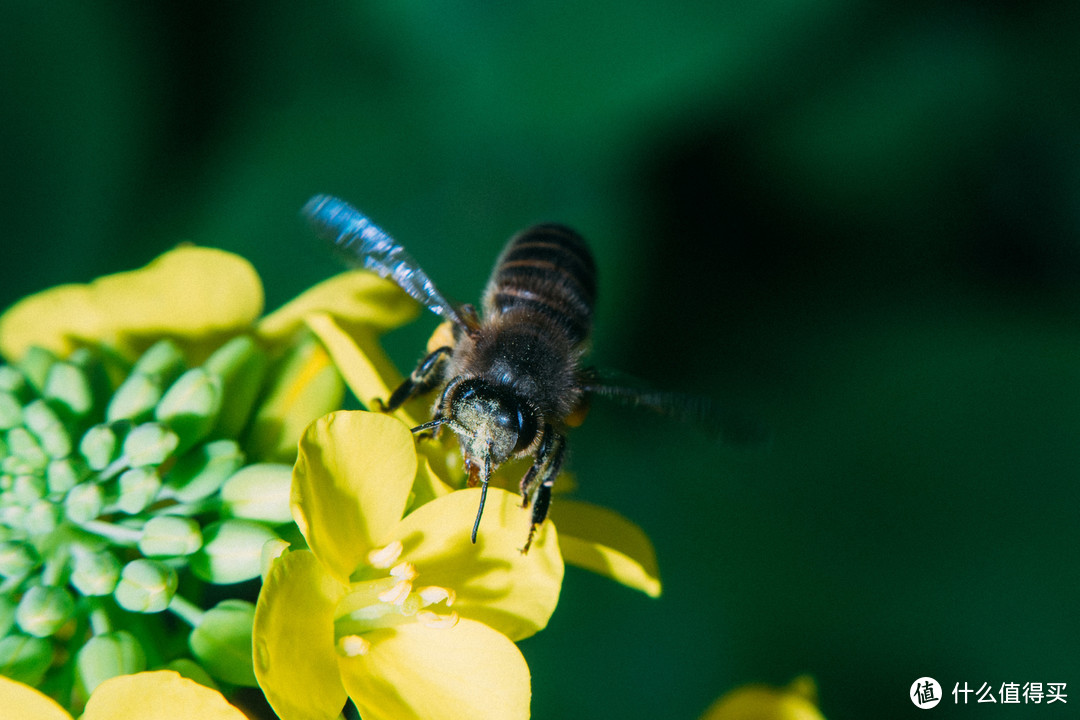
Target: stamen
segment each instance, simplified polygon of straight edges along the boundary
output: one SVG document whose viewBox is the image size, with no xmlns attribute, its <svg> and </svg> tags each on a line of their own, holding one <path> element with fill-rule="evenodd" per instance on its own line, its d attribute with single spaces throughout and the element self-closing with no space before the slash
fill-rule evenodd
<svg viewBox="0 0 1080 720">
<path fill-rule="evenodd" d="M 352 634 L 339 637 L 336 644 L 336 649 L 339 654 L 348 657 L 355 657 L 367 654 L 371 647 L 371 642 L 358 635 Z"/>
<path fill-rule="evenodd" d="M 412 582 L 419 574 L 414 565 L 408 562 L 403 562 L 393 567 L 389 572 L 390 575 L 401 580 Z"/>
<path fill-rule="evenodd" d="M 439 586 L 428 586 L 418 590 L 417 593 L 423 601 L 424 606 L 430 605 L 440 602 L 444 602 L 447 607 L 451 606 L 456 599 L 456 593 L 452 589 Z"/>
<path fill-rule="evenodd" d="M 383 548 L 375 549 L 368 553 L 367 558 L 369 564 L 373 567 L 380 569 L 384 569 L 392 567 L 400 557 L 403 551 L 403 543 L 399 540 L 395 540 Z"/>
<path fill-rule="evenodd" d="M 423 606 L 422 601 L 416 593 L 410 593 L 408 597 L 400 604 L 399 609 L 400 614 L 405 617 L 413 617 Z"/>
<path fill-rule="evenodd" d="M 447 628 L 456 625 L 459 618 L 456 612 L 441 614 L 424 609 L 442 602 L 448 607 L 456 601 L 456 594 L 453 589 L 440 586 L 425 586 L 414 589 L 414 582 L 421 574 L 411 562 L 400 562 L 387 569 L 381 569 L 388 574 L 376 579 L 351 582 L 350 591 L 336 606 L 334 622 L 337 652 L 343 656 L 352 657 L 368 653 L 371 641 L 365 640 L 365 634 L 380 628 L 391 628 L 408 622 L 419 622 L 429 628 Z M 397 559 L 401 553 L 401 543 L 397 542 L 369 553 L 369 559 L 374 563 L 386 564 L 392 559 Z M 377 573 L 377 569 L 368 566 L 367 571 Z"/>
<path fill-rule="evenodd" d="M 452 612 L 446 615 L 440 615 L 430 611 L 422 611 L 416 614 L 416 621 L 427 627 L 439 629 L 446 629 L 454 627 L 457 623 L 459 618 L 457 612 Z"/>
<path fill-rule="evenodd" d="M 412 591 L 412 582 L 403 580 L 384 592 L 380 593 L 377 597 L 382 602 L 401 606 Z"/>
</svg>

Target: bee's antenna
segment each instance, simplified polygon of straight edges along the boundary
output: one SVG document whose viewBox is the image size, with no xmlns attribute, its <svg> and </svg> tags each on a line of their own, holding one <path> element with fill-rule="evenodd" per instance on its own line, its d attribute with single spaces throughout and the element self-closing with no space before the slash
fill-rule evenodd
<svg viewBox="0 0 1080 720">
<path fill-rule="evenodd" d="M 492 449 L 490 441 L 488 447 L 488 451 L 485 456 L 483 473 L 481 479 L 481 496 L 478 510 L 471 535 L 471 541 L 475 545 L 479 526 L 485 504 L 491 470 L 491 459 Z"/>
</svg>

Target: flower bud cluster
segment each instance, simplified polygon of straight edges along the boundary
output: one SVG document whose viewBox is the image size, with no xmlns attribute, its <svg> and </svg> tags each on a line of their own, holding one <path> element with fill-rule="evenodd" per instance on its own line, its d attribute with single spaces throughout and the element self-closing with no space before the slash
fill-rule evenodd
<svg viewBox="0 0 1080 720">
<path fill-rule="evenodd" d="M 199 606 L 207 585 L 233 585 L 260 575 L 262 547 L 291 522 L 288 501 L 291 467 L 278 463 L 249 463 L 240 441 L 267 383 L 266 356 L 250 337 L 236 336 L 195 367 L 188 367 L 180 348 L 167 339 L 152 345 L 131 367 L 120 367 L 118 359 L 82 348 L 63 359 L 34 348 L 15 364 L 0 365 L 0 664 L 4 674 L 31 685 L 63 685 L 74 659 L 74 685 L 58 692 L 84 696 L 107 677 L 170 664 L 229 683 L 254 684 L 252 670 L 233 658 L 249 652 L 253 604 L 237 597 L 246 586 L 210 593 L 223 601 L 209 611 Z M 175 634 L 175 618 L 157 614 L 167 610 L 192 626 L 186 647 L 172 647 L 163 640 Z"/>
</svg>

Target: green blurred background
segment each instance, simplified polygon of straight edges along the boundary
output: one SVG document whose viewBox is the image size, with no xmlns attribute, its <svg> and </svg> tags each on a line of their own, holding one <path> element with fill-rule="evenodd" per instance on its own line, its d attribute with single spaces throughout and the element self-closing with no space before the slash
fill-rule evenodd
<svg viewBox="0 0 1080 720">
<path fill-rule="evenodd" d="M 921 713 L 905 698 L 914 679 L 929 674 L 946 687 L 938 717 L 1073 717 L 1080 702 L 1077 489 L 1080 448 L 1080 5 L 1070 2 L 608 2 L 164 3 L 7 0 L 0 5 L 0 306 L 43 287 L 138 266 L 182 240 L 225 248 L 246 255 L 262 274 L 271 308 L 337 269 L 296 216 L 310 194 L 327 191 L 356 203 L 407 246 L 449 296 L 475 301 L 505 237 L 536 220 L 561 219 L 591 239 L 602 272 L 594 360 L 675 390 L 699 393 L 760 416 L 772 429 L 771 444 L 745 448 L 721 447 L 689 427 L 601 405 L 571 440 L 580 498 L 614 507 L 646 528 L 657 548 L 666 591 L 658 602 L 572 569 L 550 629 L 521 644 L 532 669 L 536 718 L 696 718 L 716 696 L 740 683 L 815 675 L 827 718 L 906 717 Z M 953 706 L 952 686 L 1067 682 L 1068 706 Z M 388 341 L 402 367 L 413 363 L 435 318 L 429 317 Z"/>
</svg>

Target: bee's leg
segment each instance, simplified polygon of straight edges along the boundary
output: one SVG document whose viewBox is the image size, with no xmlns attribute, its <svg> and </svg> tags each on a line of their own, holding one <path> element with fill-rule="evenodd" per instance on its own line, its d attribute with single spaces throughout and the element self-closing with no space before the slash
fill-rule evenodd
<svg viewBox="0 0 1080 720">
<path fill-rule="evenodd" d="M 450 346 L 444 346 L 435 350 L 425 357 L 399 387 L 394 390 L 387 402 L 375 401 L 379 404 L 378 410 L 384 412 L 391 412 L 399 408 L 407 401 L 416 396 L 432 390 L 444 380 L 452 350 Z"/>
<path fill-rule="evenodd" d="M 565 452 L 565 437 L 557 432 L 549 425 L 545 425 L 539 447 L 533 464 L 522 480 L 521 489 L 523 500 L 523 507 L 528 507 L 531 499 L 532 512 L 531 523 L 528 538 L 521 552 L 527 553 L 536 531 L 546 518 L 550 504 L 552 488 L 563 461 Z"/>
</svg>

